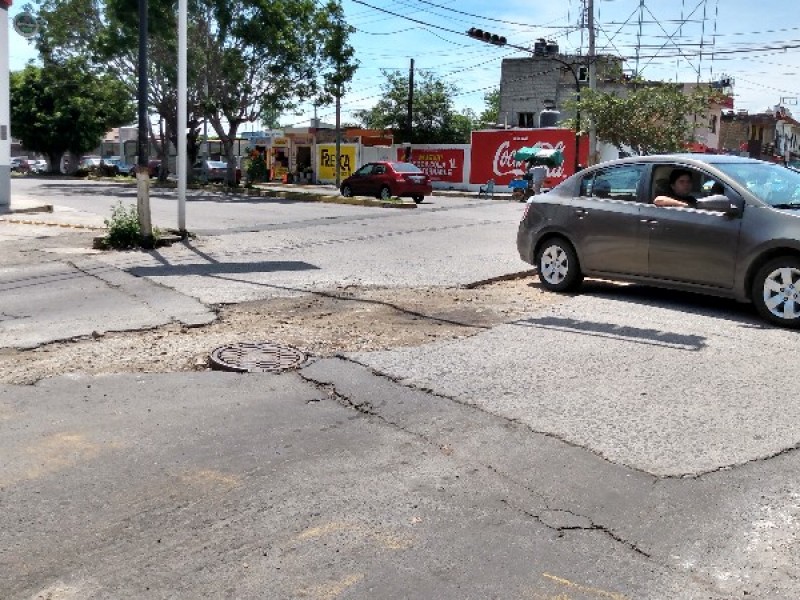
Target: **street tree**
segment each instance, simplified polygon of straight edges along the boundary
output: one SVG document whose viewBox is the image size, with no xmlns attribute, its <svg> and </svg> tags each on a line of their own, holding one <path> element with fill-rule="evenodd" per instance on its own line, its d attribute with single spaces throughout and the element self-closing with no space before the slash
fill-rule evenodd
<svg viewBox="0 0 800 600">
<path fill-rule="evenodd" d="M 614 145 L 621 150 L 631 149 L 640 155 L 681 151 L 692 138 L 697 118 L 704 119 L 709 107 L 717 98 L 717 92 L 701 86 L 688 93 L 684 93 L 682 86 L 666 83 L 632 88 L 624 95 L 614 92 L 610 93 L 586 89 L 582 91 L 580 102 L 570 101 L 565 104 L 566 108 L 573 111 L 579 107 L 581 115 L 589 116 L 595 124 L 598 139 Z M 563 123 L 568 127 L 575 127 L 574 118 Z M 586 120 L 582 118 L 582 125 L 586 126 Z"/>
<path fill-rule="evenodd" d="M 300 101 L 313 98 L 322 103 L 329 99 L 331 87 L 350 80 L 354 71 L 351 47 L 346 43 L 352 28 L 343 26 L 342 8 L 338 0 L 331 0 L 320 6 L 313 0 L 239 0 L 232 3 L 227 0 L 200 0 L 199 21 L 205 25 L 208 42 L 201 52 L 201 70 L 208 84 L 208 94 L 202 97 L 201 105 L 229 160 L 229 176 L 232 175 L 233 144 L 239 128 L 243 123 L 257 121 L 262 114 L 273 114 L 293 109 Z"/>
<path fill-rule="evenodd" d="M 453 98 L 458 92 L 457 87 L 438 79 L 433 73 L 422 71 L 415 77 L 412 113 L 412 131 L 409 139 L 402 140 L 412 143 L 469 143 L 469 133 L 453 106 Z M 385 80 L 382 86 L 382 97 L 372 108 L 354 111 L 353 115 L 364 127 L 379 129 L 393 129 L 407 137 L 407 114 L 409 87 L 409 76 L 399 71 L 383 71 Z"/>
<path fill-rule="evenodd" d="M 47 155 L 51 170 L 56 171 L 65 152 L 79 155 L 95 149 L 109 129 L 128 123 L 135 114 L 135 109 L 120 81 L 108 75 L 95 73 L 85 62 L 72 57 L 62 63 L 48 62 L 42 68 L 31 64 L 10 75 L 10 123 L 13 136 L 19 138 L 26 149 Z"/>
<path fill-rule="evenodd" d="M 346 37 L 353 30 L 336 26 L 342 15 L 339 0 L 328 0 L 324 5 L 308 0 L 193 0 L 189 6 L 188 56 L 189 60 L 188 91 L 189 122 L 181 126 L 188 127 L 190 144 L 196 146 L 200 126 L 205 119 L 220 140 L 229 164 L 229 181 L 233 181 L 233 143 L 242 124 L 260 120 L 261 115 L 271 116 L 292 108 L 300 101 L 320 95 L 326 72 L 347 73 L 351 64 Z M 39 13 L 46 25 L 40 38 L 40 50 L 86 56 L 110 69 L 126 82 L 132 96 L 136 90 L 138 22 L 134 3 L 129 0 L 44 0 Z M 175 144 L 177 140 L 177 37 L 176 2 L 172 0 L 149 0 L 149 106 L 165 124 L 166 138 Z M 345 33 L 335 51 L 325 42 L 339 29 Z"/>
<path fill-rule="evenodd" d="M 137 5 L 129 0 L 43 0 L 38 6 L 38 16 L 44 25 L 36 38 L 37 48 L 43 61 L 57 61 L 77 57 L 116 78 L 125 86 L 124 95 L 130 99 L 136 98 L 138 90 L 138 16 Z M 177 29 L 176 10 L 172 0 L 148 0 L 148 122 L 149 138 L 164 166 L 167 162 L 169 141 L 177 144 Z M 189 140 L 188 147 L 190 157 L 197 154 L 197 136 L 201 119 L 197 112 L 197 89 L 192 84 L 198 79 L 189 63 L 188 118 Z M 197 40 L 196 27 L 189 27 L 190 40 Z M 156 123 L 163 123 L 163 134 L 156 132 Z M 162 170 L 162 176 L 166 176 L 166 170 Z"/>
<path fill-rule="evenodd" d="M 475 125 L 475 129 L 481 129 L 494 128 L 499 121 L 500 105 L 500 90 L 497 88 L 484 94 L 484 103 L 485 107 L 476 120 Z"/>
</svg>

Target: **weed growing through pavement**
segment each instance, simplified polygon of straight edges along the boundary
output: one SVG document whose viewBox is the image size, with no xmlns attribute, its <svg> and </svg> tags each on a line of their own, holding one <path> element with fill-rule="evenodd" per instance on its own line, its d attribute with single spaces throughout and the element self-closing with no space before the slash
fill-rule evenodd
<svg viewBox="0 0 800 600">
<path fill-rule="evenodd" d="M 121 201 L 112 208 L 111 218 L 104 221 L 108 231 L 103 240 L 103 244 L 106 248 L 123 249 L 138 247 L 142 245 L 142 239 L 138 216 L 138 210 L 135 205 L 125 206 Z M 156 228 L 153 228 L 153 242 L 158 240 L 160 233 Z"/>
</svg>

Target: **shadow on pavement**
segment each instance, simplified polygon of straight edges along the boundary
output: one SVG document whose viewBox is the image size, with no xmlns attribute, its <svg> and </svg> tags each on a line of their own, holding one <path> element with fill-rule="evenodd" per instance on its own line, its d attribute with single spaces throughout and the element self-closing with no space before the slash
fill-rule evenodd
<svg viewBox="0 0 800 600">
<path fill-rule="evenodd" d="M 220 262 L 212 263 L 200 263 L 136 267 L 126 270 L 132 275 L 139 277 L 173 276 L 192 275 L 211 275 L 227 273 L 259 273 L 285 271 L 297 271 L 316 270 L 320 267 L 301 261 L 263 261 L 265 262 L 224 263 Z"/>
<path fill-rule="evenodd" d="M 681 334 L 654 329 L 644 328 L 569 318 L 547 316 L 538 318 L 529 318 L 515 322 L 516 325 L 534 327 L 576 333 L 598 337 L 621 339 L 636 343 L 666 347 L 674 349 L 693 351 L 701 351 L 706 345 L 706 336 L 689 335 Z"/>
<path fill-rule="evenodd" d="M 699 315 L 735 322 L 745 327 L 765 329 L 774 328 L 758 316 L 752 304 L 743 304 L 732 299 L 647 286 L 642 284 L 629 284 L 595 280 L 586 280 L 581 289 L 582 294 L 589 294 L 610 299 L 631 302 L 641 305 L 672 309 L 684 313 Z"/>
</svg>

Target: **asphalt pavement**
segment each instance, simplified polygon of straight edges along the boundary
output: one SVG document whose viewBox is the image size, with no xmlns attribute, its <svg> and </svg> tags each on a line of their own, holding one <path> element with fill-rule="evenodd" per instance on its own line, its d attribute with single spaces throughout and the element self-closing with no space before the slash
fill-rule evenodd
<svg viewBox="0 0 800 600">
<path fill-rule="evenodd" d="M 68 599 L 132 598 L 475 599 L 493 598 L 660 599 L 796 598 L 800 595 L 798 457 L 800 404 L 794 399 L 796 333 L 765 326 L 749 310 L 734 303 L 589 281 L 582 294 L 471 337 L 415 347 L 310 360 L 297 370 L 274 374 L 187 373 L 57 377 L 29 386 L 0 385 L 0 597 Z M 297 212 L 296 205 L 278 205 L 255 226 L 230 221 L 230 231 L 150 252 L 99 253 L 59 247 L 64 230 L 94 234 L 81 197 L 35 216 L 66 219 L 69 225 L 0 221 L 0 243 L 19 251 L 0 266 L 0 347 L 26 347 L 100 330 L 148 328 L 167 321 L 201 324 L 213 318 L 213 304 L 304 293 L 337 285 L 456 286 L 522 270 L 512 238 L 519 206 L 471 198 L 448 199 L 388 215 L 378 207 L 352 206 Z M 47 259 L 26 249 L 48 246 Z"/>
</svg>

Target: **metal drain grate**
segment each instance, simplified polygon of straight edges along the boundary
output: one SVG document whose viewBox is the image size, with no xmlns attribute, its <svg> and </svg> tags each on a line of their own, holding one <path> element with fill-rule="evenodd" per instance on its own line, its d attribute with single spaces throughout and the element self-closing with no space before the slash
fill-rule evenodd
<svg viewBox="0 0 800 600">
<path fill-rule="evenodd" d="M 295 348 L 270 342 L 242 342 L 218 347 L 211 352 L 210 357 L 211 367 L 215 369 L 239 372 L 273 372 L 297 368 L 307 360 L 307 355 Z"/>
</svg>

